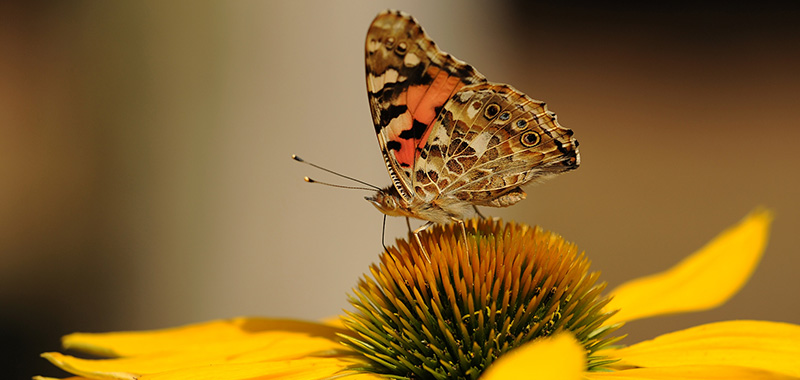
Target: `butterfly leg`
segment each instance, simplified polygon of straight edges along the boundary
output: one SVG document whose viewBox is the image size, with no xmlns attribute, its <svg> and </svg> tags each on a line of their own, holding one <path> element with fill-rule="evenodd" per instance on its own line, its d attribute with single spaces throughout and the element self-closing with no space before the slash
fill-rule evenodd
<svg viewBox="0 0 800 380">
<path fill-rule="evenodd" d="M 413 232 L 413 231 L 410 224 L 410 219 L 409 217 L 405 217 L 406 222 L 409 233 Z"/>
<path fill-rule="evenodd" d="M 468 255 L 469 253 L 469 247 L 467 243 L 467 236 L 466 232 L 465 223 L 463 220 L 453 217 L 452 220 L 456 222 L 460 225 L 462 233 L 462 237 L 463 237 L 462 241 L 464 245 L 465 251 Z"/>
<path fill-rule="evenodd" d="M 473 205 L 472 206 L 476 213 L 479 217 L 481 220 L 486 219 L 486 217 L 481 213 L 477 207 L 478 206 Z"/>
<path fill-rule="evenodd" d="M 426 259 L 429 263 L 431 262 L 430 257 L 422 244 L 419 235 L 419 233 L 425 230 L 434 224 L 433 222 L 428 222 L 420 227 L 413 231 L 413 234 L 420 248 Z"/>
<path fill-rule="evenodd" d="M 384 251 L 388 251 L 388 249 L 385 244 L 385 235 L 386 217 L 388 217 L 384 214 L 382 227 L 381 242 Z"/>
</svg>

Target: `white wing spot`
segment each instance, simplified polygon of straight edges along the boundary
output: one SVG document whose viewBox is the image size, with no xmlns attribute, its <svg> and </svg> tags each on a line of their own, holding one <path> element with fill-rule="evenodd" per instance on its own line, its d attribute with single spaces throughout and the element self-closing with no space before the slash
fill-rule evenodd
<svg viewBox="0 0 800 380">
<path fill-rule="evenodd" d="M 468 145 L 476 151 L 476 155 L 480 157 L 480 156 L 484 154 L 487 148 L 489 142 L 493 135 L 488 133 L 481 133 Z"/>
<path fill-rule="evenodd" d="M 404 59 L 404 63 L 406 67 L 413 67 L 419 64 L 420 62 L 420 58 L 415 54 L 407 54 Z"/>
<path fill-rule="evenodd" d="M 383 75 L 382 73 L 382 77 L 384 77 L 384 83 L 395 83 L 398 81 L 399 73 L 397 70 L 393 69 L 388 69 Z"/>
<path fill-rule="evenodd" d="M 467 105 L 466 110 L 467 117 L 471 120 L 474 120 L 477 115 L 481 109 L 482 108 L 476 108 L 472 105 Z"/>
<path fill-rule="evenodd" d="M 376 76 L 371 73 L 368 76 L 369 88 L 371 92 L 375 92 L 383 88 L 385 84 L 390 83 L 397 83 L 399 76 L 399 72 L 394 69 L 387 69 L 384 73 L 379 76 Z"/>
<path fill-rule="evenodd" d="M 475 92 L 471 90 L 467 91 L 464 91 L 460 93 L 460 97 L 459 100 L 463 103 L 465 103 L 471 98 L 475 95 Z"/>
<path fill-rule="evenodd" d="M 378 50 L 380 48 L 381 44 L 380 42 L 374 39 L 370 39 L 367 44 L 367 48 L 368 52 L 374 52 Z"/>
</svg>

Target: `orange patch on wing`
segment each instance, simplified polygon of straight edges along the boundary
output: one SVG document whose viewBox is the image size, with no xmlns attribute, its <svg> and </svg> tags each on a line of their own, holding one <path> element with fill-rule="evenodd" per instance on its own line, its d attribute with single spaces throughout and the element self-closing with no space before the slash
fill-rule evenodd
<svg viewBox="0 0 800 380">
<path fill-rule="evenodd" d="M 413 121 L 413 117 L 409 111 L 407 111 L 397 117 L 390 122 L 388 132 L 388 141 L 394 141 L 400 144 L 400 149 L 396 150 L 393 152 L 395 159 L 401 166 L 410 167 L 413 165 L 414 155 L 413 143 L 409 140 L 405 140 L 399 137 L 399 134 L 406 130 L 411 128 Z"/>
<path fill-rule="evenodd" d="M 458 77 L 451 76 L 446 72 L 435 67 L 428 68 L 428 74 L 434 77 L 434 81 L 429 85 L 418 85 L 409 87 L 406 99 L 406 103 L 414 118 L 418 121 L 428 125 L 436 118 L 435 108 L 440 107 L 447 101 L 452 94 L 464 85 Z"/>
<path fill-rule="evenodd" d="M 401 144 L 400 149 L 394 152 L 396 161 L 406 167 L 412 167 L 418 155 L 412 140 L 399 139 L 399 134 L 412 128 L 415 120 L 429 127 L 416 142 L 416 148 L 424 148 L 432 129 L 431 125 L 437 116 L 436 109 L 446 103 L 452 94 L 465 85 L 459 77 L 449 75 L 447 72 L 437 67 L 429 67 L 427 74 L 434 78 L 433 82 L 428 85 L 419 85 L 409 86 L 405 95 L 405 103 L 409 111 L 392 121 L 390 131 L 395 132 L 390 135 L 390 139 Z"/>
</svg>

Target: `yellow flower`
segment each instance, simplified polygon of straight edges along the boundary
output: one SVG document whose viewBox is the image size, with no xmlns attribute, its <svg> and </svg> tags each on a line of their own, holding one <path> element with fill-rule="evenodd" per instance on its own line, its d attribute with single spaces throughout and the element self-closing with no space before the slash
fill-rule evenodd
<svg viewBox="0 0 800 380">
<path fill-rule="evenodd" d="M 664 314 L 704 310 L 722 304 L 743 286 L 758 262 L 766 244 L 771 216 L 768 211 L 758 210 L 668 271 L 629 282 L 610 292 L 613 298 L 600 296 L 605 284 L 595 284 L 597 273 L 588 273 L 588 261 L 559 236 L 526 226 L 485 221 L 468 222 L 466 246 L 459 226 L 439 227 L 421 236 L 430 261 L 425 260 L 415 243 L 398 242 L 398 249 L 390 248 L 371 269 L 371 277 L 363 277 L 350 300 L 355 309 L 340 320 L 318 323 L 260 318 L 236 318 L 156 331 L 89 334 L 77 333 L 63 337 L 63 347 L 108 359 L 84 359 L 57 353 L 42 354 L 55 365 L 83 379 L 325 379 L 343 377 L 351 379 L 415 378 L 548 379 L 800 379 L 800 326 L 766 321 L 727 321 L 698 326 L 625 347 L 612 345 L 618 340 L 612 335 L 624 322 Z"/>
</svg>

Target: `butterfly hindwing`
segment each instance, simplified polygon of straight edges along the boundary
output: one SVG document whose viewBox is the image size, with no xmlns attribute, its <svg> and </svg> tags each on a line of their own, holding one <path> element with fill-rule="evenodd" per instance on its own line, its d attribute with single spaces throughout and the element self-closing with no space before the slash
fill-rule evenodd
<svg viewBox="0 0 800 380">
<path fill-rule="evenodd" d="M 378 141 L 391 178 L 400 195 L 409 202 L 413 197 L 413 173 L 421 151 L 435 126 L 434 121 L 447 101 L 464 86 L 483 82 L 487 80 L 471 66 L 441 51 L 411 16 L 399 11 L 384 11 L 375 18 L 368 31 L 365 48 L 367 85 L 369 100 Z"/>
<path fill-rule="evenodd" d="M 413 179 L 414 193 L 426 202 L 433 202 L 437 197 L 450 196 L 470 204 L 500 207 L 510 205 L 524 198 L 525 194 L 519 187 L 529 182 L 576 168 L 579 164 L 578 143 L 572 136 L 572 131 L 559 125 L 553 112 L 548 111 L 544 102 L 534 100 L 506 85 L 485 83 L 463 87 L 446 102 L 433 127 L 434 132 L 418 158 Z"/>
</svg>

